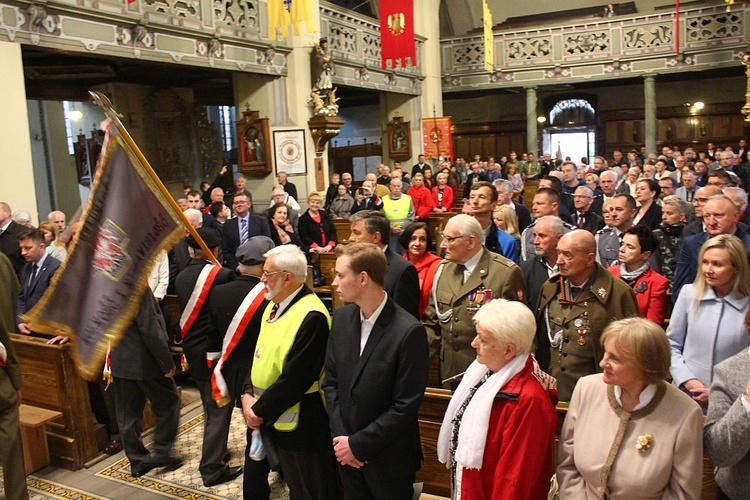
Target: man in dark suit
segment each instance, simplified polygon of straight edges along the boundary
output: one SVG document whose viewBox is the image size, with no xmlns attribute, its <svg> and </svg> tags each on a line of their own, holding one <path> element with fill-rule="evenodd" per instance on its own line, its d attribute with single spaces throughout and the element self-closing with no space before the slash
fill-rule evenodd
<svg viewBox="0 0 750 500">
<path fill-rule="evenodd" d="M 417 416 L 426 384 L 428 365 L 428 348 L 425 327 L 395 303 L 383 290 L 387 261 L 376 246 L 368 243 L 354 243 L 337 247 L 336 276 L 332 285 L 343 302 L 353 302 L 335 312 L 326 355 L 324 389 L 334 448 L 347 498 L 410 499 L 413 495 L 413 484 L 416 471 L 420 468 L 422 456 Z"/>
<path fill-rule="evenodd" d="M 117 419 L 124 450 L 130 462 L 131 475 L 138 478 L 154 468 L 167 466 L 174 467 L 182 465 L 182 459 L 172 454 L 179 419 L 180 399 L 173 376 L 176 370 L 168 345 L 168 336 L 165 324 L 157 303 L 149 288 L 142 295 L 137 315 L 111 354 L 111 362 Z M 144 447 L 141 432 L 143 412 L 147 398 L 157 419 L 153 453 Z"/>
<path fill-rule="evenodd" d="M 266 218 L 252 214 L 252 199 L 249 194 L 243 193 L 239 193 L 234 196 L 233 205 L 233 211 L 237 216 L 226 221 L 223 228 L 223 240 L 222 244 L 223 256 L 220 260 L 228 269 L 236 270 L 238 263 L 235 256 L 236 249 L 251 237 L 261 235 L 271 237 L 269 225 Z"/>
<path fill-rule="evenodd" d="M 208 355 L 217 359 L 212 376 L 213 397 L 216 402 L 226 404 L 219 409 L 224 410 L 221 434 L 216 440 L 227 442 L 233 409 L 238 403 L 249 370 L 262 322 L 262 316 L 269 302 L 265 298 L 265 288 L 260 280 L 265 260 L 264 254 L 275 247 L 273 241 L 266 236 L 254 236 L 238 248 L 236 253 L 240 274 L 234 281 L 213 288 L 209 296 L 210 321 L 208 337 Z M 267 498 L 270 493 L 268 482 L 268 465 L 264 463 L 265 470 L 258 470 L 256 462 L 249 458 L 252 431 L 248 431 L 247 448 L 243 482 L 244 498 Z"/>
<path fill-rule="evenodd" d="M 17 237 L 24 228 L 12 221 L 12 214 L 10 206 L 4 202 L 0 202 L 0 252 L 4 253 L 10 259 L 17 276 L 20 277 L 21 270 L 24 264 L 24 260 L 21 254 Z"/>
<path fill-rule="evenodd" d="M 580 229 L 586 230 L 593 234 L 604 228 L 605 224 L 602 216 L 595 212 L 592 208 L 594 201 L 594 195 L 591 189 L 587 186 L 580 186 L 575 190 L 574 197 L 574 203 L 575 213 L 573 214 L 574 224 Z"/>
<path fill-rule="evenodd" d="M 194 256 L 184 270 L 180 272 L 176 279 L 175 285 L 178 302 L 182 315 L 180 321 L 183 352 L 190 369 L 190 375 L 198 387 L 205 414 L 203 447 L 199 470 L 205 486 L 211 486 L 234 479 L 242 472 L 242 467 L 229 467 L 224 464 L 223 459 L 227 450 L 227 441 L 218 439 L 222 432 L 222 424 L 223 411 L 215 402 L 212 395 L 211 378 L 211 370 L 208 365 L 208 336 L 210 320 L 210 307 L 206 307 L 210 291 L 216 286 L 226 283 L 234 279 L 234 272 L 213 264 L 191 235 L 188 239 L 189 246 L 194 249 Z M 221 237 L 216 229 L 200 227 L 196 230 L 214 256 L 218 255 L 218 248 L 221 243 Z"/>
<path fill-rule="evenodd" d="M 279 171 L 276 177 L 279 184 L 283 187 L 285 192 L 290 196 L 296 200 L 298 200 L 298 195 L 296 186 L 292 183 L 288 181 L 288 177 L 286 172 Z"/>
<path fill-rule="evenodd" d="M 517 204 L 512 201 L 513 191 L 512 183 L 506 179 L 498 179 L 492 182 L 497 191 L 497 205 L 507 205 L 515 210 L 518 220 L 519 232 L 521 232 L 532 223 L 532 219 L 530 211 L 524 204 Z"/>
<path fill-rule="evenodd" d="M 23 230 L 18 236 L 18 242 L 22 255 L 26 261 L 21 273 L 20 289 L 17 301 L 16 324 L 18 333 L 29 335 L 32 332 L 28 324 L 23 321 L 20 316 L 30 311 L 42 296 L 48 287 L 52 278 L 60 266 L 60 262 L 46 253 L 46 245 L 43 234 L 39 229 L 31 228 Z"/>
<path fill-rule="evenodd" d="M 323 303 L 305 284 L 307 272 L 307 260 L 305 254 L 295 245 L 281 245 L 267 252 L 262 277 L 266 290 L 266 297 L 274 303 L 265 310 L 248 378 L 241 397 L 243 412 L 248 428 L 262 431 L 264 445 L 272 442 L 292 498 L 305 498 L 337 500 L 340 496 L 336 475 L 336 464 L 330 438 L 328 417 L 321 396 L 319 383 L 322 373 L 329 333 L 329 315 Z M 263 467 L 263 460 L 256 467 Z M 265 477 L 258 473 L 255 477 Z"/>
<path fill-rule="evenodd" d="M 218 229 L 218 224 L 214 218 L 209 214 L 203 211 L 201 194 L 196 190 L 191 190 L 187 195 L 188 207 L 195 209 L 201 212 L 202 222 L 202 227 L 210 227 Z"/>
<path fill-rule="evenodd" d="M 348 242 L 362 242 L 373 243 L 385 253 L 387 264 L 387 268 L 384 285 L 384 289 L 393 300 L 419 320 L 419 309 L 420 289 L 418 275 L 415 267 L 400 255 L 396 254 L 387 244 L 391 230 L 389 221 L 381 212 L 372 210 L 359 211 L 351 217 L 351 234 Z"/>
<path fill-rule="evenodd" d="M 527 304 L 532 311 L 535 311 L 540 291 L 547 280 L 558 272 L 557 267 L 557 243 L 565 232 L 565 228 L 561 219 L 555 216 L 543 216 L 537 220 L 533 228 L 533 241 L 535 249 L 535 255 L 527 260 L 521 262 L 520 266 L 525 280 L 527 296 Z"/>
<path fill-rule="evenodd" d="M 702 208 L 702 215 L 707 231 L 683 238 L 678 254 L 673 283 L 673 302 L 676 302 L 682 287 L 693 282 L 699 267 L 698 258 L 702 246 L 708 239 L 721 234 L 733 234 L 741 240 L 745 248 L 748 260 L 750 262 L 750 234 L 737 227 L 737 208 L 730 198 L 722 194 L 718 194 L 709 198 Z"/>
</svg>

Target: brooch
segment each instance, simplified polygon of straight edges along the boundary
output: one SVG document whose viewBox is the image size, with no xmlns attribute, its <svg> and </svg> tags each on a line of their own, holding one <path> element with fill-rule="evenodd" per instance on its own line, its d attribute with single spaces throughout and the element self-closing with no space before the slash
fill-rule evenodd
<svg viewBox="0 0 750 500">
<path fill-rule="evenodd" d="M 636 448 L 639 452 L 644 453 L 651 448 L 653 440 L 653 435 L 649 434 L 638 436 L 636 443 Z"/>
</svg>

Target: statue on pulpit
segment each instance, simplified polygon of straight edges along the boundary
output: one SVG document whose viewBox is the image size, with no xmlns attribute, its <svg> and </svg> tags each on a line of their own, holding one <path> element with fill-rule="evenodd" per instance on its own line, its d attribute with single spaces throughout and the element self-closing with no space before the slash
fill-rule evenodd
<svg viewBox="0 0 750 500">
<path fill-rule="evenodd" d="M 313 48 L 311 55 L 311 75 L 312 87 L 310 103 L 312 103 L 314 116 L 335 116 L 338 112 L 337 98 L 335 96 L 336 89 L 332 85 L 332 77 L 334 73 L 335 67 L 332 57 L 328 52 L 328 40 L 325 38 L 321 38 L 319 44 Z"/>
</svg>

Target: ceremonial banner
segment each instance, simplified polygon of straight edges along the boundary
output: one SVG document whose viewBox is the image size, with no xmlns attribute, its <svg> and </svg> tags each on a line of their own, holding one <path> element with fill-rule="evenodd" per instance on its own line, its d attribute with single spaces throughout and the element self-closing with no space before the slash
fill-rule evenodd
<svg viewBox="0 0 750 500">
<path fill-rule="evenodd" d="M 34 331 L 74 337 L 73 352 L 82 377 L 95 381 L 101 374 L 101 369 L 110 341 L 113 349 L 133 320 L 145 289 L 154 258 L 160 250 L 168 250 L 185 235 L 181 216 L 170 202 L 149 173 L 150 167 L 144 166 L 113 124 L 107 135 L 92 191 L 68 257 L 38 304 L 23 318 Z"/>
<path fill-rule="evenodd" d="M 381 41 L 381 54 L 382 68 L 387 70 L 387 61 L 391 59 L 391 69 L 395 69 L 399 61 L 402 68 L 407 67 L 407 58 L 410 58 L 410 66 L 416 66 L 416 48 L 414 24 L 414 13 L 413 0 L 379 0 L 379 6 Z"/>
<path fill-rule="evenodd" d="M 492 15 L 487 0 L 483 0 L 483 17 L 484 41 L 485 69 L 489 72 L 494 72 L 494 45 L 493 22 Z"/>
<path fill-rule="evenodd" d="M 310 3 L 306 0 L 268 0 L 267 2 L 269 29 L 269 37 L 272 41 L 277 39 L 277 28 L 280 29 L 280 38 L 285 39 L 288 34 L 288 29 L 289 23 L 293 25 L 294 35 L 300 35 L 299 23 L 305 22 L 307 33 L 314 33 L 314 23 Z"/>
<path fill-rule="evenodd" d="M 422 119 L 423 151 L 426 157 L 436 159 L 442 156 L 449 160 L 453 158 L 452 126 L 451 117 L 438 117 Z"/>
</svg>

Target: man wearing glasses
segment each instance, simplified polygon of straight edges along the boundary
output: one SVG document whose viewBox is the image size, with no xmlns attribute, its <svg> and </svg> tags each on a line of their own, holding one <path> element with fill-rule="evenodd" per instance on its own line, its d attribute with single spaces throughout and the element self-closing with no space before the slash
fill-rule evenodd
<svg viewBox="0 0 750 500">
<path fill-rule="evenodd" d="M 484 233 L 479 222 L 469 215 L 461 214 L 450 219 L 444 228 L 441 247 L 445 252 L 445 260 L 436 273 L 430 303 L 423 318 L 430 342 L 430 355 L 440 352 L 439 375 L 444 388 L 449 388 L 460 380 L 460 376 L 477 356 L 471 344 L 477 332 L 472 319 L 481 306 L 494 298 L 504 298 L 509 300 L 524 301 L 525 296 L 524 281 L 521 269 L 509 259 L 491 252 L 484 247 Z"/>
<path fill-rule="evenodd" d="M 244 484 L 245 495 L 255 492 L 250 498 L 268 498 L 267 476 L 270 467 L 281 466 L 292 498 L 336 499 L 340 498 L 336 477 L 336 461 L 330 436 L 328 419 L 319 383 L 321 378 L 330 328 L 330 316 L 322 302 L 305 284 L 307 261 L 305 254 L 295 245 L 283 245 L 266 252 L 261 279 L 265 286 L 265 298 L 271 301 L 263 314 L 260 332 L 253 357 L 249 376 L 246 380 L 241 398 L 244 417 L 249 428 L 261 431 L 264 446 L 278 451 L 278 457 L 269 453 L 268 460 L 246 460 L 246 480 L 254 480 L 252 485 Z M 278 459 L 278 464 L 269 462 L 273 459 Z"/>
<path fill-rule="evenodd" d="M 234 218 L 227 220 L 223 227 L 222 260 L 224 266 L 236 271 L 238 264 L 235 254 L 238 247 L 252 237 L 261 235 L 271 237 L 270 229 L 266 218 L 252 214 L 252 200 L 250 195 L 246 193 L 239 193 L 234 196 L 233 205 L 233 212 L 237 215 Z"/>
</svg>

